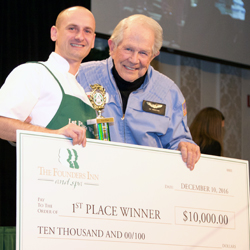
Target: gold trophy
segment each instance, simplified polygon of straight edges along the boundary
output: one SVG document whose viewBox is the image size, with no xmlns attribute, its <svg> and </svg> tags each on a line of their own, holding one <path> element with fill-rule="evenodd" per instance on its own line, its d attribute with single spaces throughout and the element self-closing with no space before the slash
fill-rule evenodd
<svg viewBox="0 0 250 250">
<path fill-rule="evenodd" d="M 89 96 L 89 99 L 93 107 L 97 112 L 98 115 L 97 115 L 96 119 L 87 120 L 87 125 L 93 125 L 95 138 L 101 140 L 108 141 L 112 140 L 110 138 L 109 124 L 110 122 L 114 122 L 114 118 L 104 118 L 101 114 L 106 102 L 106 92 L 103 86 L 102 86 L 98 84 L 90 85 L 90 87 L 93 89 Z"/>
</svg>

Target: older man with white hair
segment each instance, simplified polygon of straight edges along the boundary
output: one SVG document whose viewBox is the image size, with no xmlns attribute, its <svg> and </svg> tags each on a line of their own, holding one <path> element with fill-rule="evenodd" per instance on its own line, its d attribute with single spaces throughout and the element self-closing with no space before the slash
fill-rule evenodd
<svg viewBox="0 0 250 250">
<path fill-rule="evenodd" d="M 150 66 L 151 61 L 157 56 L 162 45 L 163 33 L 161 26 L 153 19 L 143 15 L 137 14 L 124 19 L 117 25 L 108 41 L 110 52 L 110 57 L 106 60 L 95 62 L 84 63 L 80 66 L 78 79 L 86 92 L 90 92 L 92 84 L 99 84 L 104 87 L 108 96 L 106 105 L 103 111 L 103 117 L 114 117 L 115 121 L 110 127 L 111 140 L 117 142 L 122 142 L 140 145 L 171 149 L 178 149 L 181 151 L 183 160 L 187 163 L 187 167 L 193 170 L 195 163 L 200 159 L 200 149 L 193 141 L 187 123 L 187 112 L 185 99 L 178 87 L 173 81 Z"/>
</svg>

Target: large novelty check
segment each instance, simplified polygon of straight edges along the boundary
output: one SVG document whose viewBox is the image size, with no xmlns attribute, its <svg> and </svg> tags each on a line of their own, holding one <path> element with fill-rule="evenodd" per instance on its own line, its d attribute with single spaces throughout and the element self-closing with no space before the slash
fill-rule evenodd
<svg viewBox="0 0 250 250">
<path fill-rule="evenodd" d="M 17 140 L 17 193 L 18 197 L 17 206 L 17 250 L 88 249 L 110 249 L 132 249 L 171 249 L 175 250 L 186 249 L 200 249 L 204 250 L 225 249 L 235 249 L 244 250 L 249 249 L 249 206 L 248 161 L 219 157 L 211 157 L 203 155 L 193 171 L 190 171 L 182 161 L 180 152 L 174 151 L 94 140 L 88 140 L 86 147 L 78 146 L 73 146 L 71 140 L 61 136 L 23 131 L 18 131 Z"/>
</svg>

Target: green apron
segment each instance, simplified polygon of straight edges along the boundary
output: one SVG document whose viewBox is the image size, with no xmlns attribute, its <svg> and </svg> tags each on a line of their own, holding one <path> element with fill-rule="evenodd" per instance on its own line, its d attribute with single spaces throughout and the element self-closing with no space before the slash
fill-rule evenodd
<svg viewBox="0 0 250 250">
<path fill-rule="evenodd" d="M 46 127 L 50 129 L 59 129 L 65 126 L 70 123 L 74 123 L 80 126 L 85 126 L 89 129 L 86 130 L 86 138 L 95 138 L 93 133 L 87 125 L 87 120 L 96 118 L 96 113 L 94 109 L 85 103 L 80 99 L 76 97 L 65 94 L 65 93 L 59 81 L 49 69 L 48 67 L 41 63 L 37 62 L 30 62 L 33 63 L 38 63 L 44 66 L 52 75 L 58 83 L 61 89 L 62 93 L 62 100 L 60 105 L 55 115 L 50 122 Z M 16 227 L 0 227 L 0 250 L 15 250 L 15 237 L 16 233 L 15 231 Z"/>
<path fill-rule="evenodd" d="M 87 120 L 90 119 L 95 119 L 96 117 L 96 113 L 94 109 L 90 106 L 85 103 L 80 99 L 76 97 L 69 95 L 65 94 L 65 93 L 59 81 L 55 76 L 50 70 L 49 68 L 42 63 L 36 62 L 44 66 L 52 75 L 58 83 L 61 89 L 62 93 L 62 100 L 60 105 L 56 113 L 50 122 L 46 127 L 46 128 L 53 129 L 59 129 L 65 126 L 70 123 L 74 123 L 79 126 L 86 126 L 87 128 L 86 133 L 86 137 L 89 138 L 95 138 L 91 128 L 87 126 Z"/>
</svg>

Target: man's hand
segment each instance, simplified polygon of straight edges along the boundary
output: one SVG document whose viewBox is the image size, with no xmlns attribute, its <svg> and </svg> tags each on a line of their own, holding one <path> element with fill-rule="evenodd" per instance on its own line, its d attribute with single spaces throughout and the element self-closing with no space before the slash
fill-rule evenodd
<svg viewBox="0 0 250 250">
<path fill-rule="evenodd" d="M 78 126 L 74 124 L 69 124 L 64 127 L 58 130 L 54 130 L 50 131 L 53 133 L 53 131 L 57 132 L 57 134 L 66 135 L 64 136 L 71 137 L 73 140 L 73 145 L 79 144 L 85 147 L 86 145 L 86 129 Z M 26 123 L 30 123 L 32 119 L 29 115 L 24 122 Z"/>
<path fill-rule="evenodd" d="M 198 161 L 201 155 L 199 146 L 196 145 L 188 142 L 180 142 L 178 146 L 178 150 L 182 151 L 181 152 L 183 161 L 187 164 L 187 167 L 191 170 L 193 170 L 195 165 Z"/>
<path fill-rule="evenodd" d="M 57 129 L 58 134 L 60 134 L 69 137 L 73 139 L 73 145 L 74 145 L 78 144 L 83 146 L 84 148 L 86 145 L 86 129 L 82 127 L 76 125 L 72 123 L 69 124 L 58 130 Z"/>
</svg>

